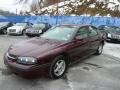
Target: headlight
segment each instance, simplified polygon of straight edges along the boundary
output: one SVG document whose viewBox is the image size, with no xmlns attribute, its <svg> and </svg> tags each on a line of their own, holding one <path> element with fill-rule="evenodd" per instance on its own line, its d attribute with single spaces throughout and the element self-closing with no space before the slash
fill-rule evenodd
<svg viewBox="0 0 120 90">
<path fill-rule="evenodd" d="M 39 33 L 42 33 L 42 30 L 39 30 Z"/>
<path fill-rule="evenodd" d="M 107 36 L 111 38 L 111 36 L 112 36 L 109 32 Z"/>
<path fill-rule="evenodd" d="M 28 29 L 27 31 L 26 29 L 26 32 L 30 32 L 32 31 Z"/>
<path fill-rule="evenodd" d="M 18 57 L 17 62 L 23 64 L 28 64 L 29 65 L 37 63 L 37 59 L 32 57 Z"/>
</svg>

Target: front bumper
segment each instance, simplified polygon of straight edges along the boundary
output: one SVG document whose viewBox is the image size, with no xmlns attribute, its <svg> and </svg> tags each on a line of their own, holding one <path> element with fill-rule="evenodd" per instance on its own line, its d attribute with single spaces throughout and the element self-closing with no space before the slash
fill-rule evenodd
<svg viewBox="0 0 120 90">
<path fill-rule="evenodd" d="M 45 64 L 41 65 L 27 65 L 19 64 L 16 62 L 14 62 L 9 59 L 8 58 L 5 54 L 4 59 L 4 63 L 12 72 L 21 76 L 23 76 L 27 77 L 37 75 L 43 73 L 41 72 L 45 72 L 45 70 L 46 70 L 50 67 L 50 63 Z"/>
<path fill-rule="evenodd" d="M 106 40 L 109 41 L 120 41 L 120 39 L 118 38 L 113 38 L 107 37 Z"/>
<path fill-rule="evenodd" d="M 107 37 L 107 39 L 105 40 L 110 41 L 120 41 L 120 35 L 114 34 L 108 34 Z"/>
<path fill-rule="evenodd" d="M 26 33 L 27 36 L 40 36 L 40 33 Z"/>
<path fill-rule="evenodd" d="M 21 32 L 8 32 L 8 34 L 13 35 L 21 35 L 23 33 Z"/>
</svg>

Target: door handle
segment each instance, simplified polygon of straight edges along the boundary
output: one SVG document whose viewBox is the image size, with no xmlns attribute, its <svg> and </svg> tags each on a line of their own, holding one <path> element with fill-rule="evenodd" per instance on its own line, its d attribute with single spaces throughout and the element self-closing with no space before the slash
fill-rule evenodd
<svg viewBox="0 0 120 90">
<path fill-rule="evenodd" d="M 85 40 L 84 39 L 80 39 L 76 42 L 80 42 Z"/>
</svg>

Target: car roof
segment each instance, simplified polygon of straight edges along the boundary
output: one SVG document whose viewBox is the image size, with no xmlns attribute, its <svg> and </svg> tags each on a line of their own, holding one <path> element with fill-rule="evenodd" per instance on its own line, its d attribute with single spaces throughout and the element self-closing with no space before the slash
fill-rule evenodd
<svg viewBox="0 0 120 90">
<path fill-rule="evenodd" d="M 18 22 L 15 24 L 20 23 L 25 23 L 28 24 L 25 22 Z"/>
<path fill-rule="evenodd" d="M 49 24 L 47 23 L 33 23 L 33 25 L 36 24 Z"/>
<path fill-rule="evenodd" d="M 97 27 L 111 27 L 120 28 L 118 26 L 108 25 L 101 25 Z"/>
<path fill-rule="evenodd" d="M 63 25 L 59 25 L 57 26 L 64 27 L 75 28 L 79 28 L 85 26 L 90 26 L 90 25 L 78 24 L 61 24 Z"/>
</svg>

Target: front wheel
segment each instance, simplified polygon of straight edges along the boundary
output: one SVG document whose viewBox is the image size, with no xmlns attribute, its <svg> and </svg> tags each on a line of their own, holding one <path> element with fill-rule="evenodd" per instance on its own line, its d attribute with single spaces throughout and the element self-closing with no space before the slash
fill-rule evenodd
<svg viewBox="0 0 120 90">
<path fill-rule="evenodd" d="M 3 34 L 7 34 L 7 30 L 3 30 Z"/>
<path fill-rule="evenodd" d="M 53 61 L 50 67 L 49 74 L 50 78 L 55 79 L 61 78 L 65 73 L 67 69 L 67 62 L 65 56 L 61 56 L 63 55 L 56 57 Z"/>
<path fill-rule="evenodd" d="M 102 54 L 103 48 L 103 43 L 100 43 L 97 50 L 95 54 L 99 55 Z"/>
<path fill-rule="evenodd" d="M 23 30 L 22 35 L 26 36 L 24 35 L 26 35 L 26 30 Z"/>
<path fill-rule="evenodd" d="M 34 36 L 26 34 L 27 37 L 32 38 Z"/>
</svg>

